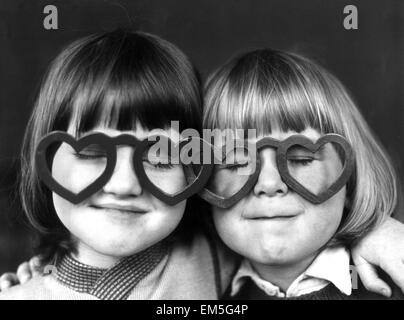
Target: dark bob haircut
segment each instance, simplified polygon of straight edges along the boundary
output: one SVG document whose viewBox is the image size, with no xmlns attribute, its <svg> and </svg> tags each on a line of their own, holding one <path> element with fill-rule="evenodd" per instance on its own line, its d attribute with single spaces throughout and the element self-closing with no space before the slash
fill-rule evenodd
<svg viewBox="0 0 404 320">
<path fill-rule="evenodd" d="M 53 61 L 41 85 L 35 105 L 25 133 L 22 151 L 20 195 L 24 212 L 38 237 L 36 252 L 42 255 L 45 263 L 74 248 L 68 231 L 60 221 L 54 209 L 51 193 L 39 179 L 35 167 L 35 149 L 42 137 L 54 130 L 67 131 L 71 124 L 77 137 L 100 125 L 124 131 L 136 129 L 137 123 L 149 130 L 169 127 L 171 121 L 179 121 L 181 131 L 185 128 L 192 128 L 201 131 L 202 108 L 201 84 L 197 72 L 185 54 L 172 44 L 156 36 L 146 33 L 121 30 L 92 35 L 76 41 L 66 47 Z M 178 229 L 190 230 L 187 224 L 189 205 L 197 199 L 189 199 L 184 217 Z"/>
</svg>

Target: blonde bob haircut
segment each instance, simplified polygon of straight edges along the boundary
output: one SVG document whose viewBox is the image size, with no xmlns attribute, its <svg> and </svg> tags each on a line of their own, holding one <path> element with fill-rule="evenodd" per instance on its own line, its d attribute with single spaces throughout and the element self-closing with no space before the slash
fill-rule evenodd
<svg viewBox="0 0 404 320">
<path fill-rule="evenodd" d="M 205 85 L 205 101 L 203 127 L 209 129 L 257 129 L 257 136 L 269 134 L 274 130 L 301 132 L 310 126 L 322 134 L 336 133 L 345 137 L 353 147 L 355 156 L 355 170 L 347 185 L 347 200 L 342 221 L 335 235 L 327 245 L 331 246 L 343 244 L 351 245 L 393 212 L 397 204 L 398 182 L 392 165 L 386 153 L 377 140 L 345 88 L 339 80 L 319 65 L 299 55 L 268 49 L 260 49 L 242 55 L 232 59 L 212 74 Z"/>
</svg>

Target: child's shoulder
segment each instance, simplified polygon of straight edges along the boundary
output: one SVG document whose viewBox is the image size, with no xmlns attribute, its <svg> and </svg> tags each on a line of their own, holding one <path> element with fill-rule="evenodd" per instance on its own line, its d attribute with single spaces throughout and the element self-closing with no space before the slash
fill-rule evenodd
<svg viewBox="0 0 404 320">
<path fill-rule="evenodd" d="M 0 300 L 39 300 L 46 299 L 49 293 L 48 291 L 48 287 L 47 283 L 50 277 L 51 276 L 39 276 L 31 279 L 25 283 L 17 285 L 0 292 Z"/>
<path fill-rule="evenodd" d="M 38 276 L 31 279 L 24 284 L 15 286 L 0 292 L 0 300 L 72 300 L 95 299 L 93 296 L 83 293 L 77 292 L 63 285 L 52 275 L 46 275 L 42 276 Z"/>
</svg>

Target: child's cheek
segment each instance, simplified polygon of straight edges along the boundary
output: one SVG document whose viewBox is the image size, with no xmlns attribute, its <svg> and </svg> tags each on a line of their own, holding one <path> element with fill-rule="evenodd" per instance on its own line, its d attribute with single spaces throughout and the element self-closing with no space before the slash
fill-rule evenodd
<svg viewBox="0 0 404 320">
<path fill-rule="evenodd" d="M 302 232 L 308 233 L 308 238 L 312 237 L 314 243 L 316 238 L 319 242 L 320 246 L 324 244 L 334 236 L 341 222 L 343 213 L 346 194 L 346 188 L 344 187 L 335 195 L 324 203 L 318 205 L 308 204 L 306 210 L 305 216 L 303 216 L 305 223 L 302 227 Z"/>
<path fill-rule="evenodd" d="M 185 174 L 181 166 L 174 166 L 173 168 L 166 170 L 146 170 L 146 174 L 151 182 L 158 188 L 164 192 L 171 195 L 175 194 L 184 190 L 187 186 Z"/>
<path fill-rule="evenodd" d="M 229 248 L 240 254 L 244 255 L 243 251 L 249 244 L 253 239 L 250 238 L 251 234 L 244 229 L 245 225 L 243 219 L 241 219 L 241 213 L 240 206 L 241 205 L 237 204 L 229 209 L 222 209 L 215 207 L 213 209 L 213 219 L 215 227 L 220 237 Z"/>
</svg>

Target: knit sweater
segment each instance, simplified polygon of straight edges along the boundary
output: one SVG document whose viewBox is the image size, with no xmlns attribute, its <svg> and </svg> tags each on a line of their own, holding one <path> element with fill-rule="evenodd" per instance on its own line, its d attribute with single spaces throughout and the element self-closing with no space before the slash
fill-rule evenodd
<svg viewBox="0 0 404 320">
<path fill-rule="evenodd" d="M 231 276 L 235 270 L 235 264 L 230 255 L 216 246 L 203 234 L 199 234 L 190 242 L 177 242 L 169 248 L 168 252 L 155 268 L 142 279 L 128 295 L 127 300 L 160 299 L 180 300 L 193 299 L 216 299 L 223 294 L 222 288 L 226 288 L 230 284 Z M 75 290 L 67 286 L 57 279 L 53 274 L 33 278 L 23 285 L 14 286 L 0 293 L 0 300 L 27 300 L 94 300 L 99 299 L 93 295 Z"/>
</svg>

